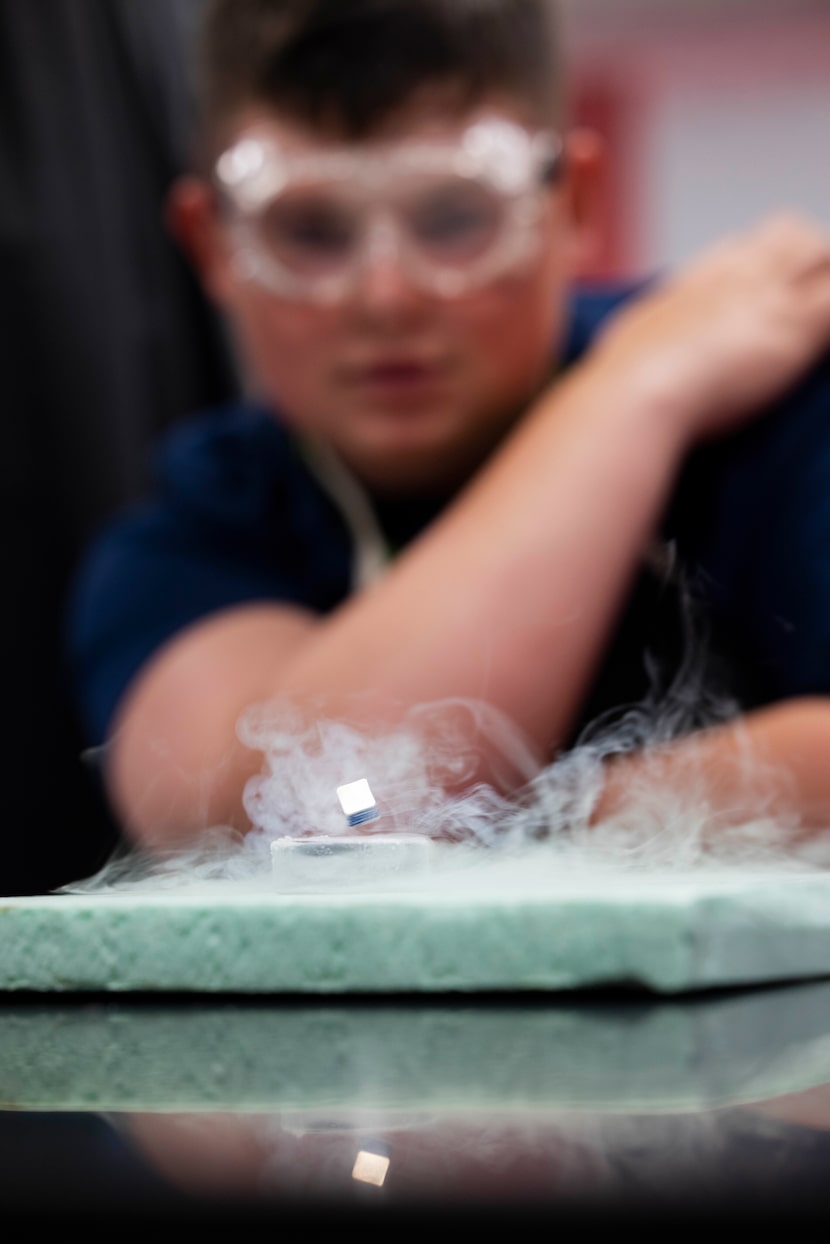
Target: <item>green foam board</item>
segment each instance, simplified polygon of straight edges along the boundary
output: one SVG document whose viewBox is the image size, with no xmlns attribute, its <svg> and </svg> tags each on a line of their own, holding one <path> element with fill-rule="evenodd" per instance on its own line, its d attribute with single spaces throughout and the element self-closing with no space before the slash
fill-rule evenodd
<svg viewBox="0 0 830 1244">
<path fill-rule="evenodd" d="M 558 870 L 532 851 L 520 859 L 501 860 L 489 854 L 485 862 L 386 886 L 284 890 L 270 884 L 231 883 L 10 898 L 0 901 L 0 989 L 40 991 L 147 991 L 330 994 L 425 992 L 558 991 L 622 984 L 666 994 L 728 986 L 830 977 L 830 874 L 819 871 L 715 869 L 690 872 Z"/>
</svg>

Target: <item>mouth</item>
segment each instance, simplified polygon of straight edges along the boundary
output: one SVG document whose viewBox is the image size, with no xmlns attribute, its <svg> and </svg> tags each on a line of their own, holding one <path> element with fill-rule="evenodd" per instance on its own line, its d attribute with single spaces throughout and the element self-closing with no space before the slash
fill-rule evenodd
<svg viewBox="0 0 830 1244">
<path fill-rule="evenodd" d="M 346 375 L 349 384 L 370 396 L 394 398 L 418 398 L 432 393 L 444 382 L 448 369 L 446 365 L 436 360 L 427 360 L 405 356 L 394 357 L 390 356 L 372 361 L 348 371 Z"/>
</svg>

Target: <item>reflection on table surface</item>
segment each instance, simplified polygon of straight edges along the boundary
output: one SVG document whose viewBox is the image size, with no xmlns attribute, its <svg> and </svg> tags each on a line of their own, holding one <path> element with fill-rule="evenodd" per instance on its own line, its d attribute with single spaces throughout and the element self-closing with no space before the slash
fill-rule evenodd
<svg viewBox="0 0 830 1244">
<path fill-rule="evenodd" d="M 57 1003 L 38 995 L 5 996 L 0 1007 L 0 1202 L 23 1211 L 148 1208 L 217 1211 L 225 1206 L 281 1214 L 290 1206 L 374 1214 L 422 1208 L 668 1212 L 677 1207 L 810 1211 L 820 1203 L 830 1166 L 830 983 L 822 982 L 666 999 L 633 994 L 528 997 L 357 999 L 334 1003 L 297 1000 L 77 996 Z"/>
</svg>

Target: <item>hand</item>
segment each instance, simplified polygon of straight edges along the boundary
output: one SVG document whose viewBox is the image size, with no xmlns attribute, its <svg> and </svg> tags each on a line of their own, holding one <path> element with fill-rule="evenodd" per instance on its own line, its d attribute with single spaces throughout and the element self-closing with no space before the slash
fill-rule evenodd
<svg viewBox="0 0 830 1244">
<path fill-rule="evenodd" d="M 631 382 L 639 386 L 645 398 L 656 400 L 668 418 L 675 419 L 685 443 L 725 433 L 768 408 L 830 345 L 830 240 L 815 224 L 798 216 L 786 214 L 770 218 L 744 234 L 722 241 L 671 279 L 618 312 L 598 340 L 588 365 L 610 371 L 615 384 Z"/>
</svg>

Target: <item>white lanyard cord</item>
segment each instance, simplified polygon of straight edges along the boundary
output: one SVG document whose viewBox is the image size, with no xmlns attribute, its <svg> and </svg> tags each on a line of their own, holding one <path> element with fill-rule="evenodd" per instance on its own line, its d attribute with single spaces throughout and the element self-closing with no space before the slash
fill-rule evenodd
<svg viewBox="0 0 830 1244">
<path fill-rule="evenodd" d="M 390 550 L 367 494 L 358 481 L 327 444 L 310 438 L 303 438 L 301 446 L 309 466 L 318 482 L 339 510 L 352 536 L 353 546 L 351 577 L 351 591 L 358 591 L 375 583 L 385 571 L 391 559 Z"/>
</svg>

